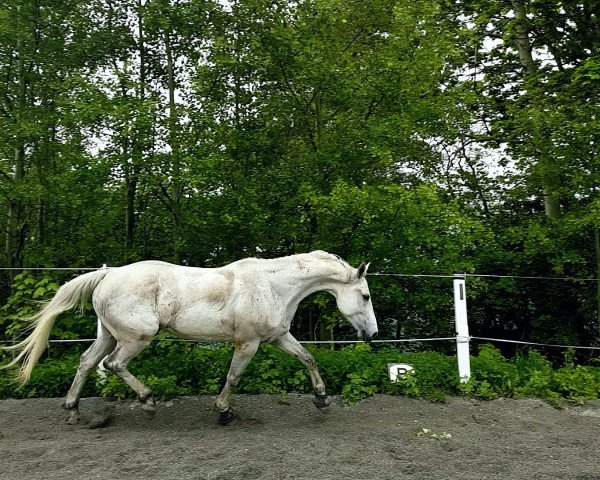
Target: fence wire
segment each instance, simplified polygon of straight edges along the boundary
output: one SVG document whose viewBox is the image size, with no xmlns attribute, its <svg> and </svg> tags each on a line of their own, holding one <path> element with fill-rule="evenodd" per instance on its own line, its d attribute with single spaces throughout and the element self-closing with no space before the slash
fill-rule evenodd
<svg viewBox="0 0 600 480">
<path fill-rule="evenodd" d="M 371 340 L 371 343 L 398 343 L 421 342 L 446 341 L 451 340 L 456 340 L 456 337 L 441 337 L 439 338 L 422 338 L 378 340 Z M 363 340 L 305 340 L 307 341 L 300 340 L 299 343 L 304 344 L 349 344 L 368 343 Z M 152 340 L 156 342 L 161 341 L 180 342 L 205 344 L 224 343 L 222 342 L 196 341 L 196 340 L 177 338 L 155 338 Z M 47 342 L 49 343 L 77 343 L 94 342 L 96 338 L 87 338 L 85 339 L 52 339 Z M 20 340 L 1 340 L 0 344 L 15 344 L 20 342 Z"/>
<path fill-rule="evenodd" d="M 600 350 L 600 346 L 585 346 L 552 344 L 514 340 L 474 336 L 470 336 L 459 339 L 463 342 L 465 339 L 472 340 L 477 340 L 525 345 L 555 348 L 572 349 Z M 422 338 L 398 339 L 385 339 L 373 340 L 369 343 L 382 344 L 387 344 L 447 341 L 457 341 L 457 336 L 450 337 Z M 300 340 L 299 343 L 306 345 L 325 345 L 340 344 L 344 345 L 366 343 L 364 340 Z M 211 345 L 222 342 L 209 342 L 178 338 L 153 338 L 154 342 L 164 341 L 173 342 L 193 343 Z M 95 338 L 88 338 L 84 339 L 52 339 L 48 341 L 49 345 L 53 343 L 58 344 L 63 343 L 67 344 L 74 343 L 90 343 L 95 341 Z M 0 344 L 15 344 L 21 342 L 18 340 L 1 340 Z"/>
<path fill-rule="evenodd" d="M 600 282 L 600 278 L 580 277 L 561 277 L 539 276 L 506 275 L 492 274 L 466 273 L 459 272 L 452 274 L 423 274 L 401 273 L 374 272 L 372 273 L 367 273 L 368 276 L 379 277 L 389 276 L 394 277 L 421 278 L 470 278 L 510 279 L 531 280 L 562 281 L 595 282 Z M 118 268 L 105 265 L 101 267 L 0 267 L 0 271 L 91 271 L 103 269 Z"/>
<path fill-rule="evenodd" d="M 374 272 L 366 275 L 373 277 L 435 278 L 462 279 L 470 278 L 531 280 L 550 281 L 589 282 L 600 282 L 600 278 L 557 277 L 485 274 L 471 273 L 439 274 L 419 274 Z M 571 349 L 600 350 L 600 347 L 551 344 L 485 337 L 469 336 L 468 339 L 545 347 Z M 111 268 L 105 264 L 101 267 L 0 267 L 0 271 L 93 271 L 102 269 Z M 387 344 L 419 342 L 428 342 L 457 340 L 456 336 L 451 337 L 372 340 L 372 343 Z M 365 343 L 360 340 L 316 340 L 312 341 L 300 341 L 301 344 L 350 344 Z M 89 343 L 96 340 L 92 339 L 51 339 L 48 343 Z M 201 344 L 211 342 L 198 342 L 193 340 L 174 338 L 159 339 L 155 337 L 154 341 L 164 341 L 197 343 Z M 19 340 L 0 340 L 0 344 L 17 344 Z"/>
<path fill-rule="evenodd" d="M 572 345 L 550 344 L 514 340 L 490 338 L 486 337 L 471 336 L 470 339 L 497 342 L 517 344 L 526 345 L 557 348 L 570 349 L 600 350 L 600 347 L 590 346 L 576 346 Z"/>
</svg>

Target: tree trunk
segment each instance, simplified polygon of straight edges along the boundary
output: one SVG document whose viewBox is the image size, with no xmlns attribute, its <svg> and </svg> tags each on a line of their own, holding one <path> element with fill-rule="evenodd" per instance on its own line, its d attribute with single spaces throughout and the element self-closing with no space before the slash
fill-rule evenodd
<svg viewBox="0 0 600 480">
<path fill-rule="evenodd" d="M 323 121 L 322 102 L 320 90 L 315 93 L 315 99 L 316 131 L 316 148 L 319 152 L 322 148 L 323 136 Z"/>
<path fill-rule="evenodd" d="M 533 141 L 539 156 L 538 161 L 541 174 L 541 187 L 543 194 L 545 212 L 548 218 L 557 219 L 561 217 L 560 200 L 556 192 L 559 184 L 559 180 L 556 175 L 554 162 L 548 150 L 548 134 L 543 117 L 543 110 L 539 107 L 534 114 L 534 122 Z M 520 62 L 526 72 L 525 81 L 531 87 L 535 87 L 537 83 L 538 68 L 533 58 L 531 42 L 529 36 L 529 25 L 523 0 L 513 0 L 512 4 L 515 12 L 514 26 L 515 34 L 514 42 L 519 55 Z M 535 109 L 537 100 L 534 92 L 530 105 Z"/>
<path fill-rule="evenodd" d="M 137 219 L 135 204 L 136 206 L 136 201 L 140 170 L 140 163 L 142 159 L 144 151 L 143 146 L 143 140 L 144 134 L 138 124 L 134 134 L 135 136 L 132 140 L 131 164 L 127 166 L 125 174 L 126 194 L 126 237 L 125 241 L 126 249 L 129 253 L 134 244 Z M 138 0 L 138 49 L 140 61 L 138 97 L 138 106 L 139 104 L 137 119 L 139 121 L 143 111 L 145 96 L 145 80 L 146 82 L 145 67 L 146 59 L 144 29 L 142 7 L 142 0 Z"/>
<path fill-rule="evenodd" d="M 24 265 L 22 256 L 25 238 L 24 233 L 25 226 L 23 222 L 24 215 L 22 202 L 19 191 L 24 175 L 24 166 L 25 160 L 24 147 L 22 140 L 18 140 L 18 145 L 15 146 L 14 153 L 13 194 L 8 203 L 8 207 L 5 248 L 8 268 L 20 268 Z"/>
<path fill-rule="evenodd" d="M 172 49 L 170 31 L 164 30 L 164 38 L 167 66 L 167 77 L 169 112 L 169 145 L 171 149 L 172 173 L 172 183 L 173 187 L 170 201 L 173 224 L 173 236 L 174 258 L 174 263 L 180 263 L 182 255 L 182 243 L 181 220 L 180 212 L 183 193 L 183 186 L 181 178 L 181 166 L 180 155 L 177 140 L 177 115 L 175 97 L 175 83 L 174 62 Z"/>
<path fill-rule="evenodd" d="M 5 243 L 5 250 L 8 268 L 20 268 L 24 265 L 22 255 L 24 243 L 24 207 L 20 191 L 25 172 L 25 140 L 19 131 L 19 126 L 17 126 L 17 134 L 15 140 L 14 148 L 12 180 L 13 184 L 13 191 L 8 203 Z M 16 102 L 16 110 L 14 118 L 15 124 L 19 124 L 26 107 L 26 96 L 27 90 L 23 39 L 19 36 L 16 47 L 18 56 L 17 65 L 18 97 Z M 21 17 L 22 5 L 17 5 L 18 16 Z"/>
<path fill-rule="evenodd" d="M 127 172 L 125 177 L 127 202 L 126 209 L 126 247 L 127 251 L 130 251 L 134 244 L 136 221 L 135 203 L 139 173 L 139 169 L 135 165 L 131 165 L 131 172 Z"/>
<path fill-rule="evenodd" d="M 596 300 L 597 302 L 597 310 L 598 332 L 598 338 L 600 341 L 600 227 L 593 225 L 594 235 L 594 239 L 596 258 L 596 268 L 597 288 Z"/>
</svg>

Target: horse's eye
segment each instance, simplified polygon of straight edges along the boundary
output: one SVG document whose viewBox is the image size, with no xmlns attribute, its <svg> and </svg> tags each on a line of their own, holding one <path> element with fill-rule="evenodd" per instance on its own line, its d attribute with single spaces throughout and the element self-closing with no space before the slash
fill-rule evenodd
<svg viewBox="0 0 600 480">
<path fill-rule="evenodd" d="M 365 301 L 369 301 L 370 297 L 371 296 L 367 294 L 363 294 L 362 296 Z"/>
</svg>

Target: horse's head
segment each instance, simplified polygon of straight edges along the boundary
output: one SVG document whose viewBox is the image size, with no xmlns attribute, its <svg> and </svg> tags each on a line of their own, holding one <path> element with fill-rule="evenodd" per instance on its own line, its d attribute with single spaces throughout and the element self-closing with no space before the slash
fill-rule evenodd
<svg viewBox="0 0 600 480">
<path fill-rule="evenodd" d="M 358 332 L 358 336 L 369 343 L 378 333 L 378 328 L 366 279 L 366 275 L 369 264 L 362 263 L 354 272 L 348 282 L 338 285 L 335 293 L 338 309 L 349 321 Z"/>
</svg>

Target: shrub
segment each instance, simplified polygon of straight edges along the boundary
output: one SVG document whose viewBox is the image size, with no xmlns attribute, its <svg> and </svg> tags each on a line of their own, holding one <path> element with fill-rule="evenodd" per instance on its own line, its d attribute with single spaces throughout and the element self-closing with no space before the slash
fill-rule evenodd
<svg viewBox="0 0 600 480">
<path fill-rule="evenodd" d="M 596 367 L 572 366 L 567 366 L 553 373 L 553 386 L 555 391 L 561 396 L 567 399 L 580 403 L 586 400 L 590 400 L 598 398 L 600 394 L 600 370 Z"/>
<path fill-rule="evenodd" d="M 341 395 L 346 403 L 351 404 L 378 393 L 425 398 L 434 401 L 443 401 L 446 396 L 460 394 L 483 399 L 492 399 L 499 396 L 514 397 L 525 396 L 543 398 L 557 405 L 564 400 L 579 402 L 600 397 L 600 367 L 577 366 L 570 362 L 564 367 L 555 369 L 545 357 L 534 351 L 509 359 L 502 356 L 498 349 L 485 344 L 472 359 L 472 377 L 468 383 L 459 384 L 455 357 L 433 352 L 406 353 L 396 348 L 386 347 L 375 349 L 365 344 L 356 344 L 337 350 L 310 347 L 330 394 Z M 177 395 L 218 394 L 226 377 L 233 352 L 232 346 L 200 346 L 194 343 L 175 343 L 163 338 L 152 345 L 130 364 L 131 371 L 150 387 L 159 398 L 166 399 Z M 284 399 L 286 392 L 308 393 L 313 390 L 308 372 L 298 360 L 271 346 L 262 346 L 250 363 L 236 391 L 240 393 L 260 393 L 281 394 Z M 13 384 L 7 374 L 0 375 L 0 398 L 46 396 L 64 396 L 68 390 L 78 364 L 80 347 L 75 346 L 66 354 L 65 348 L 51 348 L 48 356 L 34 369 L 31 381 L 23 387 Z M 120 398 L 134 397 L 134 393 L 122 380 L 109 373 L 104 383 L 98 383 L 94 373 L 83 391 L 86 396 L 98 395 Z M 408 363 L 414 367 L 414 372 L 401 378 L 395 383 L 390 382 L 387 373 L 389 363 Z"/>
</svg>

